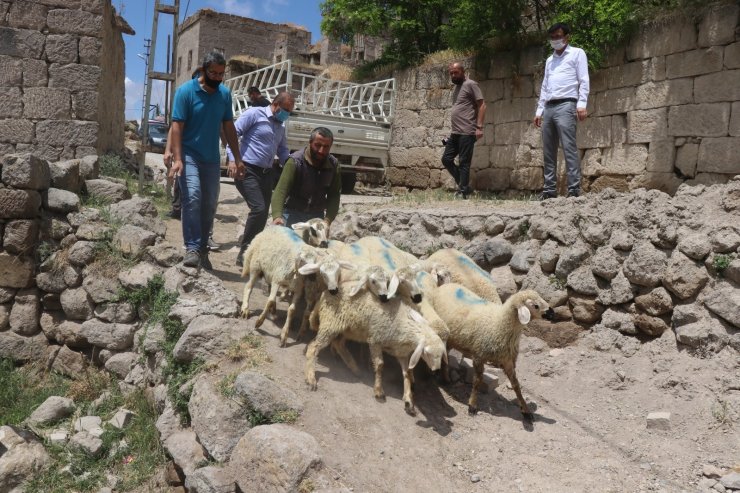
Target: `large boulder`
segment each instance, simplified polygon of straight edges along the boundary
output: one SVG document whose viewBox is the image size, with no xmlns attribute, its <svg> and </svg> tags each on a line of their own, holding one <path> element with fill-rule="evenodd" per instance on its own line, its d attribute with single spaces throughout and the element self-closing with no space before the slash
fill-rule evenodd
<svg viewBox="0 0 740 493">
<path fill-rule="evenodd" d="M 46 468 L 51 465 L 52 460 L 39 439 L 32 432 L 11 426 L 0 426 L 0 450 L 5 450 L 0 456 L 0 492 L 22 491 L 17 487 L 27 480 L 32 478 Z"/>
<path fill-rule="evenodd" d="M 185 331 L 176 344 L 173 350 L 173 357 L 179 362 L 191 362 L 198 357 L 208 362 L 222 357 L 230 346 L 247 336 L 254 333 L 253 323 L 242 319 L 234 318 L 221 318 L 215 315 L 201 315 L 192 320 Z"/>
<path fill-rule="evenodd" d="M 73 401 L 68 398 L 57 396 L 51 396 L 36 408 L 28 419 L 28 423 L 35 425 L 47 425 L 68 417 L 74 412 L 75 406 Z"/>
<path fill-rule="evenodd" d="M 88 194 L 106 202 L 114 203 L 131 198 L 131 196 L 125 184 L 118 183 L 104 179 L 89 179 L 85 181 L 85 187 Z"/>
<path fill-rule="evenodd" d="M 235 394 L 242 398 L 248 408 L 269 419 L 273 419 L 281 413 L 301 414 L 303 408 L 303 404 L 295 393 L 281 386 L 272 380 L 257 372 L 247 371 L 238 375 L 234 383 Z"/>
<path fill-rule="evenodd" d="M 5 155 L 2 159 L 2 182 L 7 186 L 19 189 L 44 190 L 49 188 L 51 181 L 51 177 L 48 162 L 32 154 L 26 153 L 24 154 L 11 154 Z"/>
</svg>

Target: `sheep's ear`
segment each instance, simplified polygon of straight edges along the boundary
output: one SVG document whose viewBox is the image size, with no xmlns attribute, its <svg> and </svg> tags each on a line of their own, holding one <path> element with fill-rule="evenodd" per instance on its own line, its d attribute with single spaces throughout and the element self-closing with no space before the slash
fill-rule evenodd
<svg viewBox="0 0 740 493">
<path fill-rule="evenodd" d="M 363 275 L 359 281 L 353 286 L 349 292 L 349 297 L 353 297 L 360 291 L 367 281 L 367 275 Z"/>
<path fill-rule="evenodd" d="M 391 279 L 389 283 L 387 296 L 389 297 L 387 298 L 392 298 L 395 294 L 400 282 L 398 277 L 395 273 Z"/>
<path fill-rule="evenodd" d="M 531 314 L 529 310 L 526 306 L 520 306 L 517 311 L 519 322 L 524 325 L 526 325 L 531 319 Z"/>
<path fill-rule="evenodd" d="M 423 338 L 417 346 L 414 351 L 410 358 L 409 363 L 409 369 L 415 368 L 421 357 L 424 350 L 424 343 Z"/>
<path fill-rule="evenodd" d="M 302 275 L 307 275 L 312 274 L 318 271 L 320 267 L 318 263 L 309 263 L 311 264 L 306 264 L 302 266 L 298 269 L 298 273 Z"/>
<path fill-rule="evenodd" d="M 448 366 L 448 358 L 447 349 L 446 346 L 442 354 L 442 358 L 446 366 L 447 364 Z"/>
<path fill-rule="evenodd" d="M 422 315 L 417 311 L 413 309 L 409 309 L 409 315 L 411 319 L 418 323 L 424 323 L 426 322 Z"/>
<path fill-rule="evenodd" d="M 343 268 L 349 270 L 356 270 L 356 266 L 352 263 L 348 261 L 343 260 L 339 260 L 338 262 L 341 268 Z"/>
<path fill-rule="evenodd" d="M 310 226 L 308 223 L 304 222 L 298 222 L 300 223 L 296 223 L 291 226 L 293 230 L 298 231 L 302 231 L 305 229 L 309 228 Z"/>
</svg>

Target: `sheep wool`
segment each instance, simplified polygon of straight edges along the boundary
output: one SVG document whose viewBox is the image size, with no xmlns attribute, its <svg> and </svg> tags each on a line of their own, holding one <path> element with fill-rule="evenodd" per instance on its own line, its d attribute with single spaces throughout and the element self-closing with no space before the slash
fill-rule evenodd
<svg viewBox="0 0 740 493">
<path fill-rule="evenodd" d="M 427 262 L 442 264 L 449 270 L 452 282 L 460 284 L 464 286 L 482 298 L 496 304 L 501 304 L 501 300 L 491 276 L 477 265 L 474 260 L 458 250 L 449 248 L 436 251 L 427 259 Z"/>
</svg>

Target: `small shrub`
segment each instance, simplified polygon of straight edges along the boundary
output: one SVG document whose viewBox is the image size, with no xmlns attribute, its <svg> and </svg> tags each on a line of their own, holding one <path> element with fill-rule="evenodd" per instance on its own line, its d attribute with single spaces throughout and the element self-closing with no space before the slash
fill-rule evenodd
<svg viewBox="0 0 740 493">
<path fill-rule="evenodd" d="M 217 386 L 218 390 L 224 397 L 231 398 L 235 395 L 234 384 L 236 377 L 236 373 L 231 373 L 233 374 L 226 375 L 220 380 Z"/>
<path fill-rule="evenodd" d="M 724 271 L 728 268 L 733 260 L 732 256 L 725 254 L 715 254 L 712 263 L 713 267 L 718 274 L 722 276 Z"/>
<path fill-rule="evenodd" d="M 109 153 L 99 157 L 99 167 L 101 175 L 116 178 L 121 178 L 125 179 L 131 176 L 131 173 L 127 171 L 123 159 L 118 154 Z"/>
<path fill-rule="evenodd" d="M 556 289 L 561 290 L 565 290 L 567 285 L 567 279 L 562 278 L 557 276 L 553 274 L 551 274 L 548 279 L 551 285 L 553 285 Z"/>
<path fill-rule="evenodd" d="M 264 343 L 260 336 L 252 334 L 246 336 L 239 341 L 231 345 L 227 350 L 226 357 L 233 362 L 243 362 L 242 368 L 254 368 L 271 361 L 267 352 L 264 347 Z"/>
<path fill-rule="evenodd" d="M 314 491 L 316 487 L 313 481 L 309 478 L 304 478 L 301 482 L 298 487 L 298 492 L 301 493 L 310 493 Z"/>
<path fill-rule="evenodd" d="M 528 232 L 530 225 L 530 224 L 529 220 L 525 219 L 526 220 L 521 221 L 518 226 L 518 229 L 520 236 L 526 236 Z"/>
</svg>

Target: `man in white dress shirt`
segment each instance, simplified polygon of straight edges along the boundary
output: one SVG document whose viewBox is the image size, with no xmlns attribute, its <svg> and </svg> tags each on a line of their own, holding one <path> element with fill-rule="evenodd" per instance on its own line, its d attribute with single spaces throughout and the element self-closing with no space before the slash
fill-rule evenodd
<svg viewBox="0 0 740 493">
<path fill-rule="evenodd" d="M 576 129 L 577 121 L 583 121 L 587 116 L 587 101 L 589 93 L 589 79 L 587 58 L 584 50 L 569 45 L 570 26 L 562 23 L 556 23 L 547 30 L 554 53 L 547 59 L 534 123 L 537 128 L 542 127 L 544 162 L 544 187 L 539 199 L 544 200 L 557 197 L 557 151 L 559 143 L 562 143 L 567 172 L 568 197 L 576 197 L 580 195 L 580 163 L 576 141 Z"/>
</svg>

